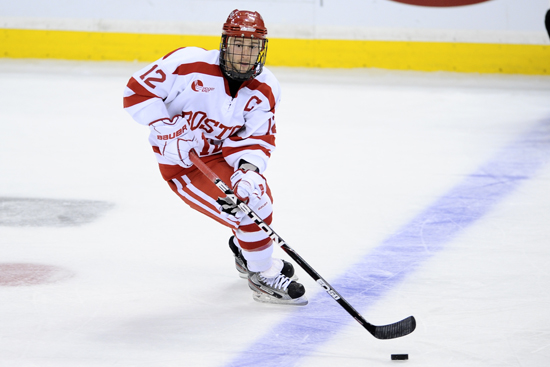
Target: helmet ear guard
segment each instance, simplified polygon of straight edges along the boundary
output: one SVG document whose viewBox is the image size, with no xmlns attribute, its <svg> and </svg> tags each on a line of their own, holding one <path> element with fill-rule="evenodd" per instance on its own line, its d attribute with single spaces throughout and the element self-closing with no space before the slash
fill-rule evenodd
<svg viewBox="0 0 550 367">
<path fill-rule="evenodd" d="M 267 49 L 267 29 L 261 16 L 258 12 L 235 10 L 231 12 L 223 26 L 222 36 L 220 44 L 220 56 L 219 60 L 220 66 L 223 71 L 229 78 L 242 81 L 252 79 L 261 74 L 266 59 Z M 237 70 L 230 61 L 234 59 L 235 54 L 230 54 L 229 45 L 231 39 L 239 39 L 243 39 L 243 44 L 245 39 L 258 40 L 260 50 L 255 60 L 251 65 L 250 69 L 244 72 Z"/>
</svg>

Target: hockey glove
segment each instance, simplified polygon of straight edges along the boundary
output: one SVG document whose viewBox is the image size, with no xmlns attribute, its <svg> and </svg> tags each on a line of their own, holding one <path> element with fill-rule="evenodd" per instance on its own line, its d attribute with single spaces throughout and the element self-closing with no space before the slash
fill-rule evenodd
<svg viewBox="0 0 550 367">
<path fill-rule="evenodd" d="M 193 149 L 200 153 L 205 143 L 205 138 L 200 130 L 192 131 L 188 121 L 180 115 L 170 119 L 163 119 L 155 122 L 149 125 L 151 129 L 151 134 L 158 146 L 162 155 L 167 159 L 185 168 L 189 168 L 193 165 L 189 157 L 189 152 Z"/>
<path fill-rule="evenodd" d="M 254 201 L 259 200 L 260 198 L 265 192 L 267 185 L 264 176 L 254 170 L 245 170 L 242 166 L 248 165 L 253 166 L 247 163 L 247 164 L 241 166 L 231 177 L 231 183 L 234 192 L 239 199 L 247 203 L 251 200 Z"/>
</svg>

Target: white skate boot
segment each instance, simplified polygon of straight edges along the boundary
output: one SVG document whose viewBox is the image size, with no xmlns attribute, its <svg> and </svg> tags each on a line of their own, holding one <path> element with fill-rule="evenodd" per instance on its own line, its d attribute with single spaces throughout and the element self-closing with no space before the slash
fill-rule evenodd
<svg viewBox="0 0 550 367">
<path fill-rule="evenodd" d="M 277 304 L 293 305 L 304 306 L 309 302 L 305 296 L 305 289 L 302 284 L 298 283 L 282 273 L 284 266 L 283 260 L 279 259 L 273 259 L 273 264 L 271 268 L 263 272 L 248 272 L 249 287 L 253 292 L 253 299 L 259 302 Z"/>
</svg>

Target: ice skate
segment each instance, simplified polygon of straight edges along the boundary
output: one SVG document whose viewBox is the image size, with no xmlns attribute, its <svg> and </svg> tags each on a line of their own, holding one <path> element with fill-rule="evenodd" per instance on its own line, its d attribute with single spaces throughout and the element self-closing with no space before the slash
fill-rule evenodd
<svg viewBox="0 0 550 367">
<path fill-rule="evenodd" d="M 242 253 L 241 249 L 237 247 L 233 241 L 235 236 L 231 236 L 229 240 L 229 246 L 234 255 L 235 261 L 235 265 L 237 272 L 238 270 L 239 277 L 246 279 L 248 278 L 248 272 L 246 260 L 242 254 Z"/>
<path fill-rule="evenodd" d="M 294 281 L 282 273 L 283 267 L 283 261 L 279 259 L 273 259 L 273 265 L 269 270 L 262 272 L 249 272 L 248 276 L 249 286 L 253 293 L 253 300 L 264 303 L 304 306 L 309 302 L 305 296 L 305 289 L 303 285 Z"/>
<path fill-rule="evenodd" d="M 244 279 L 248 279 L 249 272 L 247 266 L 246 260 L 242 254 L 241 249 L 237 247 L 233 241 L 235 236 L 231 236 L 229 240 L 229 246 L 233 253 L 235 258 L 235 266 L 240 278 Z M 283 268 L 281 272 L 283 274 L 287 277 L 293 280 L 298 280 L 297 274 L 296 276 L 292 263 L 283 260 Z"/>
</svg>

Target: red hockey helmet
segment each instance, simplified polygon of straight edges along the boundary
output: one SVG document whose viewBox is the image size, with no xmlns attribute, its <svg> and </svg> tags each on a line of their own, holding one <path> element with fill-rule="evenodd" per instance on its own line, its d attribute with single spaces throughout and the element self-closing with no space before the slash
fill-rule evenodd
<svg viewBox="0 0 550 367">
<path fill-rule="evenodd" d="M 267 31 L 263 19 L 259 13 L 245 10 L 241 11 L 236 9 L 231 12 L 223 26 L 223 35 L 238 37 L 253 38 L 266 39 Z"/>
<path fill-rule="evenodd" d="M 221 69 L 229 78 L 242 81 L 252 79 L 261 73 L 266 60 L 267 48 L 267 30 L 261 15 L 257 12 L 236 9 L 231 12 L 223 26 L 222 37 L 220 47 L 220 57 L 219 61 Z"/>
</svg>

